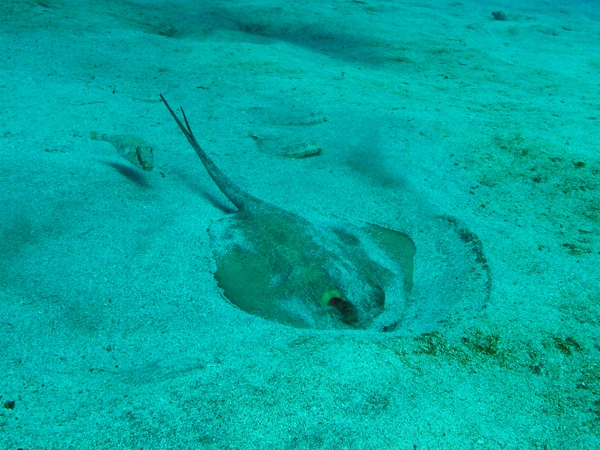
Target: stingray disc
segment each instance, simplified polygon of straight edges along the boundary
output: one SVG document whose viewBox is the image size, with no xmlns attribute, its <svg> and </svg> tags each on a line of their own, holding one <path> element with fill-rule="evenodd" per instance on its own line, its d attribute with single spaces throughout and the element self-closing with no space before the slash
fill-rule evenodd
<svg viewBox="0 0 600 450">
<path fill-rule="evenodd" d="M 412 284 L 412 260 L 416 248 L 410 239 L 402 233 L 373 226 L 359 229 L 342 222 L 331 222 L 314 224 L 299 216 L 271 206 L 260 212 L 241 212 L 214 223 L 210 231 L 217 269 L 215 275 L 218 284 L 230 302 L 246 312 L 274 321 L 297 327 L 310 328 L 369 328 L 375 324 L 388 305 L 394 303 L 404 305 L 406 294 Z M 386 293 L 386 289 L 396 283 L 400 288 Z M 386 236 L 386 245 L 380 245 L 380 236 Z"/>
</svg>

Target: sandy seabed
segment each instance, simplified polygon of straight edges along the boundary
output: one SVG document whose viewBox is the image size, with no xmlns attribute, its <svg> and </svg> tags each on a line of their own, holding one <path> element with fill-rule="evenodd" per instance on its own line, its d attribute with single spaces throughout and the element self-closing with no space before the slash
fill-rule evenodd
<svg viewBox="0 0 600 450">
<path fill-rule="evenodd" d="M 269 1 L 14 0 L 0 4 L 0 364 L 0 447 L 8 449 L 592 449 L 600 446 L 600 5 L 596 2 L 528 2 Z M 428 228 L 413 217 L 454 217 L 481 243 L 493 283 L 483 308 L 467 305 L 427 331 L 404 328 L 391 333 L 297 329 L 251 316 L 227 303 L 215 283 L 207 228 L 226 213 L 227 205 L 159 100 L 160 92 L 175 106 L 183 106 L 201 143 L 228 176 L 253 195 L 293 212 L 396 227 L 407 226 L 416 245 L 414 289 L 436 283 L 428 267 L 452 264 L 452 259 L 428 261 L 435 247 Z M 125 161 L 110 144 L 89 139 L 89 132 L 136 135 L 154 147 L 155 169 L 144 173 Z M 272 143 L 287 142 L 290 155 L 318 146 L 321 153 L 305 159 L 285 158 Z"/>
</svg>

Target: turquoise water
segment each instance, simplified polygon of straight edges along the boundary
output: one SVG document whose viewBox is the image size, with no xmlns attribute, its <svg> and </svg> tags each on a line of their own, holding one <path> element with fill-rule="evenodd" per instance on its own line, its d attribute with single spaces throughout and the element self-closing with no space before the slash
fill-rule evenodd
<svg viewBox="0 0 600 450">
<path fill-rule="evenodd" d="M 600 244 L 600 126 L 600 4 L 596 2 L 447 2 L 353 1 L 305 2 L 21 0 L 0 3 L 0 362 L 0 449 L 589 449 L 600 448 Z M 331 224 L 346 258 L 385 265 L 390 243 L 377 246 L 348 231 L 377 225 L 409 237 L 416 249 L 412 265 L 357 273 L 384 289 L 386 326 L 294 327 L 231 305 L 216 283 L 216 247 L 243 240 L 238 228 L 221 227 L 236 211 L 215 185 L 160 100 L 163 93 L 175 109 L 182 105 L 197 139 L 214 163 L 243 191 L 324 229 Z M 298 286 L 284 278 L 306 267 L 284 267 L 278 258 L 266 274 L 288 289 L 274 303 L 288 306 Z M 341 314 L 343 325 L 351 322 L 337 303 L 316 305 L 310 314 Z M 404 294 L 405 280 L 389 281 L 412 270 L 412 289 Z M 126 138 L 90 140 L 90 132 Z M 274 249 L 283 242 L 303 243 L 303 238 L 279 241 L 269 237 Z"/>
</svg>

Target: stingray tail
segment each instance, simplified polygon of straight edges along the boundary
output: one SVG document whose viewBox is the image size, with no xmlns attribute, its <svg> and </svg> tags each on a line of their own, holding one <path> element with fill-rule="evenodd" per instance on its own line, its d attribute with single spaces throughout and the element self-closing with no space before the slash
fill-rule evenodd
<svg viewBox="0 0 600 450">
<path fill-rule="evenodd" d="M 185 126 L 177 116 L 165 99 L 161 93 L 160 95 L 161 99 L 167 108 L 192 147 L 195 151 L 212 179 L 221 191 L 238 210 L 242 210 L 255 198 L 244 192 L 231 181 L 214 163 L 200 146 L 197 141 L 193 133 L 189 124 L 183 108 L 180 108 L 185 122 Z"/>
</svg>

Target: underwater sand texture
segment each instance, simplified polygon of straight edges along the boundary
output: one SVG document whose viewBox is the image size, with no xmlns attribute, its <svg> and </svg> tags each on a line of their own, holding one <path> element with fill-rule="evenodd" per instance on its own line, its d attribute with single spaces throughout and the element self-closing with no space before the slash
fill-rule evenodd
<svg viewBox="0 0 600 450">
<path fill-rule="evenodd" d="M 0 228 L 0 449 L 57 449 L 347 449 L 600 449 L 600 176 L 599 125 L 600 12 L 596 1 L 461 2 L 222 0 L 25 0 L 0 2 Z M 415 244 L 413 287 L 401 309 L 402 320 L 395 331 L 297 328 L 250 314 L 228 302 L 214 277 L 217 268 L 211 233 L 241 231 L 229 203 L 209 177 L 157 97 L 160 91 L 175 105 L 184 105 L 198 138 L 216 164 L 245 192 L 304 219 L 326 234 L 337 225 L 359 239 L 370 260 L 379 258 L 365 243 L 363 221 L 407 234 Z M 323 145 L 319 156 L 297 159 L 271 156 L 259 151 L 247 132 L 268 133 L 283 129 Z M 88 130 L 136 135 L 153 146 L 156 167 L 150 172 L 132 167 L 110 144 L 90 141 Z M 487 297 L 484 257 L 493 280 Z M 505 12 L 506 21 L 493 20 L 492 11 Z M 313 125 L 311 113 L 328 119 Z"/>
<path fill-rule="evenodd" d="M 279 132 L 266 134 L 262 133 L 258 134 L 253 133 L 249 135 L 255 142 L 258 150 L 268 155 L 291 158 L 303 158 L 318 155 L 321 151 L 321 146 L 315 141 L 307 139 L 289 132 Z"/>
<path fill-rule="evenodd" d="M 245 111 L 255 124 L 249 135 L 255 143 L 258 150 L 263 153 L 271 156 L 291 158 L 302 158 L 320 155 L 322 148 L 319 138 L 323 131 L 321 125 L 328 121 L 322 113 L 317 113 L 288 105 L 279 105 L 278 107 L 266 108 L 249 108 Z"/>
</svg>

